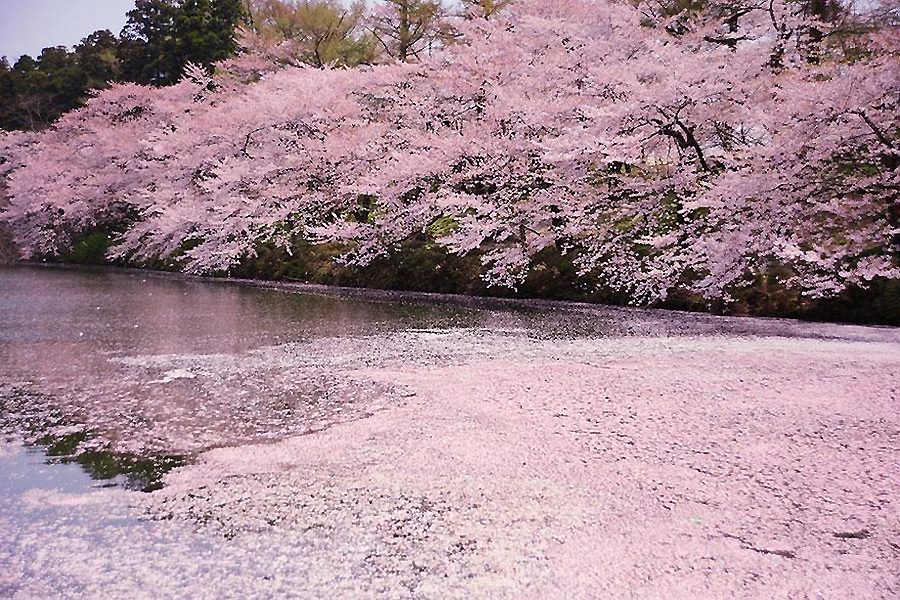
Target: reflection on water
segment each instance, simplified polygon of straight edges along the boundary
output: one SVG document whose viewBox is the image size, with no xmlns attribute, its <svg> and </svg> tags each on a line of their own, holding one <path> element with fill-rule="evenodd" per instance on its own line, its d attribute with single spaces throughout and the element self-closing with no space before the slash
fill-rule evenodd
<svg viewBox="0 0 900 600">
<path fill-rule="evenodd" d="M 0 499 L 6 503 L 32 490 L 44 490 L 72 494 L 80 494 L 94 487 L 105 486 L 108 482 L 95 480 L 77 465 L 67 464 L 54 464 L 42 447 L 20 447 L 10 445 L 0 447 Z"/>
<path fill-rule="evenodd" d="M 101 272 L 21 267 L 0 270 L 0 428 L 17 432 L 35 443 L 48 431 L 76 429 L 101 435 L 101 448 L 85 447 L 82 439 L 65 452 L 100 473 L 123 470 L 136 473 L 152 469 L 125 456 L 170 455 L 262 437 L 316 430 L 336 421 L 366 414 L 361 399 L 382 395 L 384 391 L 333 375 L 325 368 L 303 368 L 290 372 L 251 355 L 254 350 L 330 337 L 361 335 L 423 323 L 450 325 L 475 313 L 461 309 L 346 300 L 164 278 L 141 273 Z M 168 358 L 188 360 L 195 356 L 232 361 L 227 366 L 206 366 L 215 373 L 199 373 L 167 364 Z M 105 445 L 131 448 L 129 455 L 108 453 Z M 253 360 L 252 373 L 243 367 Z M 167 457 L 166 466 L 179 462 Z"/>
<path fill-rule="evenodd" d="M 880 418 L 890 385 L 878 370 L 891 364 L 895 345 L 797 343 L 791 340 L 736 340 L 729 336 L 811 337 L 898 343 L 900 330 L 538 303 L 490 309 L 449 304 L 342 299 L 111 271 L 89 272 L 24 267 L 0 270 L 0 597 L 126 597 L 140 590 L 159 596 L 215 596 L 215 590 L 259 590 L 258 597 L 317 596 L 324 590 L 356 590 L 360 580 L 406 582 L 469 580 L 468 557 L 496 545 L 500 565 L 518 575 L 546 560 L 537 527 L 548 527 L 555 543 L 572 534 L 575 549 L 586 539 L 572 526 L 596 507 L 589 523 L 631 532 L 637 519 L 656 514 L 648 523 L 672 523 L 668 497 L 700 495 L 747 501 L 739 513 L 752 515 L 734 530 L 782 535 L 764 509 L 783 500 L 783 473 L 796 480 L 794 456 L 812 456 L 804 439 L 821 439 L 825 458 L 848 457 L 841 473 L 879 473 L 885 423 Z M 282 439 L 359 419 L 404 403 L 407 409 L 311 440 L 220 453 L 235 469 L 195 468 L 168 490 L 147 495 L 126 491 L 158 489 L 166 471 L 207 448 Z M 805 483 L 786 488 L 801 497 L 818 497 L 831 515 L 836 489 L 849 498 L 881 497 L 880 484 L 861 495 L 851 480 L 827 479 L 836 469 L 809 478 L 822 489 L 811 495 Z M 775 409 L 794 393 L 820 394 L 837 371 L 837 411 L 796 418 L 809 407 L 788 402 L 786 413 Z M 857 385 L 882 402 L 865 402 L 855 418 L 853 398 Z M 726 351 L 732 374 L 715 373 L 717 351 Z M 648 530 L 635 536 L 652 553 L 676 538 L 645 544 Z M 477 568 L 493 581 L 504 573 L 487 562 Z M 622 479 L 621 493 L 600 489 L 616 475 Z M 675 482 L 643 486 L 646 472 Z M 4 445 L 3 429 L 30 445 Z M 870 388 L 845 371 L 878 379 Z M 526 562 L 508 562 L 523 548 Z M 482 446 L 496 455 L 482 462 Z"/>
<path fill-rule="evenodd" d="M 130 272 L 79 271 L 18 267 L 0 269 L 0 342 L 16 342 L 14 359 L 30 343 L 36 348 L 58 351 L 66 360 L 61 366 L 80 361 L 98 352 L 127 353 L 137 351 L 142 354 L 235 352 L 286 341 L 363 332 L 385 327 L 410 326 L 422 322 L 460 325 L 472 311 L 431 306 L 369 302 L 166 278 Z M 87 354 L 75 352 L 87 347 L 92 351 Z M 35 351 L 31 358 L 41 358 Z"/>
<path fill-rule="evenodd" d="M 186 464 L 186 457 L 159 455 L 140 456 L 103 449 L 84 450 L 81 445 L 89 441 L 87 433 L 83 431 L 60 436 L 45 434 L 36 442 L 45 448 L 48 464 L 77 464 L 94 480 L 103 482 L 108 486 L 118 485 L 127 489 L 150 492 L 161 488 L 164 475 L 173 469 Z"/>
<path fill-rule="evenodd" d="M 183 565 L 189 570 L 197 561 L 212 564 L 211 557 L 220 555 L 222 549 L 215 546 L 214 541 L 180 528 L 167 528 L 165 523 L 148 521 L 134 504 L 143 500 L 119 489 L 105 489 L 125 482 L 121 476 L 113 480 L 94 479 L 80 465 L 56 462 L 41 446 L 25 446 L 7 441 L 0 435 L 0 598 L 46 598 L 159 596 L 153 581 L 159 565 L 172 560 L 165 573 L 170 573 Z M 93 590 L 83 590 L 79 576 L 85 573 L 101 581 Z"/>
<path fill-rule="evenodd" d="M 113 451 L 94 443 L 85 427 L 68 425 L 58 412 L 40 410 L 40 406 L 52 405 L 52 399 L 42 397 L 38 403 L 21 390 L 7 390 L 5 395 L 0 393 L 0 422 L 8 433 L 23 435 L 31 444 L 28 449 L 32 456 L 46 457 L 46 464 L 79 465 L 91 479 L 102 481 L 108 486 L 120 486 L 130 490 L 152 491 L 160 488 L 165 474 L 176 467 L 186 464 L 185 456 L 155 454 L 142 456 Z"/>
</svg>

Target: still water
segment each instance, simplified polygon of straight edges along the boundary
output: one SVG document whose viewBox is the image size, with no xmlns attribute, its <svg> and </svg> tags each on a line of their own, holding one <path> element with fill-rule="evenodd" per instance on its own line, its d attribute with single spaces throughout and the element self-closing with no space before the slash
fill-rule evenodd
<svg viewBox="0 0 900 600">
<path fill-rule="evenodd" d="M 497 358 L 514 347 L 527 353 L 529 340 L 611 337 L 667 338 L 729 335 L 856 339 L 892 341 L 895 329 L 823 325 L 773 319 L 732 319 L 695 314 L 539 302 L 503 303 L 444 297 L 390 300 L 271 289 L 129 271 L 21 267 L 0 268 L 0 430 L 41 448 L 51 462 L 79 464 L 89 475 L 134 489 L 155 490 L 165 472 L 184 463 L 199 452 L 216 447 L 271 440 L 322 429 L 339 422 L 360 418 L 403 398 L 403 391 L 352 374 L 362 368 L 388 368 L 396 364 L 444 365 L 468 357 Z"/>
</svg>

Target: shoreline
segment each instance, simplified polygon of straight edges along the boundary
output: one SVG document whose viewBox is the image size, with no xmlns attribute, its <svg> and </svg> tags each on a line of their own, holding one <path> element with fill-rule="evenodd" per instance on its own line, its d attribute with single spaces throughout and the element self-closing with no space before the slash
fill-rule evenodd
<svg viewBox="0 0 900 600">
<path fill-rule="evenodd" d="M 114 273 L 150 276 L 155 278 L 178 281 L 210 283 L 301 294 L 376 302 L 399 303 L 417 303 L 438 306 L 442 305 L 487 310 L 533 309 L 540 310 L 563 310 L 571 312 L 620 312 L 626 314 L 639 314 L 648 311 L 660 311 L 666 314 L 689 316 L 693 318 L 712 318 L 720 321 L 735 322 L 758 320 L 771 323 L 786 323 L 812 325 L 830 325 L 895 330 L 900 328 L 900 324 L 838 320 L 805 319 L 797 316 L 743 315 L 718 314 L 708 311 L 658 307 L 643 307 L 574 300 L 562 300 L 543 298 L 511 298 L 499 296 L 480 296 L 463 294 L 398 290 L 368 287 L 356 287 L 321 284 L 292 280 L 280 280 L 194 275 L 176 271 L 168 271 L 111 265 L 86 265 L 56 262 L 16 261 L 10 264 L 0 264 L 0 268 L 38 268 L 77 272 Z"/>
</svg>

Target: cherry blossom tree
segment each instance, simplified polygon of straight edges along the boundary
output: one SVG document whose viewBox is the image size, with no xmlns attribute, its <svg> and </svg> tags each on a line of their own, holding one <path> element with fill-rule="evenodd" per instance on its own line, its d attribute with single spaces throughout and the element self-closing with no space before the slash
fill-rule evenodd
<svg viewBox="0 0 900 600">
<path fill-rule="evenodd" d="M 291 251 L 297 240 L 343 247 L 342 260 L 358 266 L 395 251 L 409 237 L 431 230 L 450 252 L 480 255 L 488 283 L 514 287 L 526 276 L 535 256 L 549 247 L 570 257 L 585 278 L 626 293 L 637 302 L 655 301 L 678 289 L 724 300 L 759 274 L 778 273 L 787 285 L 816 297 L 882 277 L 897 278 L 900 247 L 900 106 L 900 40 L 894 23 L 870 24 L 849 12 L 830 14 L 793 0 L 713 0 L 684 7 L 657 2 L 621 3 L 604 0 L 490 3 L 488 17 L 453 21 L 459 40 L 426 60 L 347 69 L 275 66 L 255 51 L 221 65 L 215 77 L 193 69 L 179 85 L 162 90 L 120 85 L 103 92 L 45 133 L 0 138 L 11 203 L 2 216 L 11 225 L 26 256 L 53 254 L 91 227 L 106 226 L 118 232 L 114 255 L 126 261 L 166 257 L 190 272 L 227 272 L 266 243 Z"/>
</svg>

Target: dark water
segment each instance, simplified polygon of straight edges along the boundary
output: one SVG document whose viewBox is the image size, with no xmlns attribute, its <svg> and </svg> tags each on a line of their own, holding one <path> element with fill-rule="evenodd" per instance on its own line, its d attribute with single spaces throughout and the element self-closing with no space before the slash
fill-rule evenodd
<svg viewBox="0 0 900 600">
<path fill-rule="evenodd" d="M 106 352 L 172 353 L 177 352 L 234 352 L 264 345 L 318 336 L 357 333 L 385 326 L 413 326 L 417 324 L 456 324 L 457 320 L 472 321 L 470 311 L 393 303 L 381 303 L 297 294 L 167 278 L 136 272 L 88 271 L 19 267 L 0 269 L 0 342 L 17 344 L 0 346 L 0 352 L 21 353 L 25 343 L 68 353 L 60 358 L 76 359 L 70 349 L 87 350 L 88 355 Z"/>
</svg>

